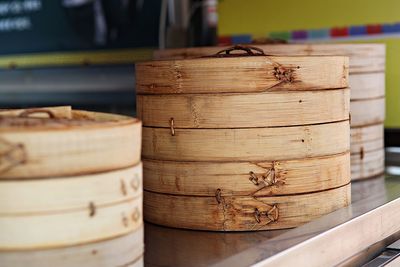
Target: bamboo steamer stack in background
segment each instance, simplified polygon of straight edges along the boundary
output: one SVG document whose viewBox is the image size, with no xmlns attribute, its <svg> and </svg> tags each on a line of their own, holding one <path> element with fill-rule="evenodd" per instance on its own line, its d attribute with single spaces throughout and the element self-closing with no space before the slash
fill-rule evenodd
<svg viewBox="0 0 400 267">
<path fill-rule="evenodd" d="M 352 180 L 357 180 L 376 176 L 384 172 L 384 140 L 383 136 L 385 113 L 385 44 L 306 44 L 270 44 L 257 46 L 272 55 L 295 55 L 299 56 L 314 55 L 338 55 L 349 56 L 349 73 L 350 71 L 349 81 L 351 92 L 351 171 Z M 155 51 L 154 59 L 177 59 L 198 57 L 215 53 L 222 49 L 221 47 L 205 47 L 201 48 L 172 49 Z"/>
<path fill-rule="evenodd" d="M 263 230 L 295 227 L 350 203 L 350 155 L 348 67 L 348 57 L 308 57 L 266 56 L 257 48 L 237 47 L 225 51 L 217 56 L 195 59 L 145 62 L 136 65 L 137 112 L 143 123 L 144 201 L 145 219 L 154 223 L 173 227 L 194 229 L 224 231 Z M 244 49 L 246 54 L 230 55 L 233 49 Z"/>
<path fill-rule="evenodd" d="M 117 115 L 73 110 L 69 107 L 20 110 L 0 110 L 0 261 L 3 266 L 143 266 L 142 178 L 142 167 L 140 159 L 141 139 L 141 122 L 133 118 Z"/>
</svg>

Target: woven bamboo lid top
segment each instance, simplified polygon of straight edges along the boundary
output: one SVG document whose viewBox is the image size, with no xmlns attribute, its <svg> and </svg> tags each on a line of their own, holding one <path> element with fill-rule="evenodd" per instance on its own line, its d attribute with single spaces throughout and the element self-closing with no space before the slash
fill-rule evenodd
<svg viewBox="0 0 400 267">
<path fill-rule="evenodd" d="M 184 93 L 188 94 L 197 93 L 226 93 L 278 91 L 305 91 L 344 88 L 348 86 L 348 58 L 343 56 L 273 56 L 267 55 L 260 49 L 252 47 L 235 46 L 221 51 L 211 56 L 189 59 L 154 61 L 140 63 L 136 65 L 136 89 L 138 94 L 175 94 Z"/>
<path fill-rule="evenodd" d="M 75 110 L 72 110 L 70 106 L 61 106 L 63 107 L 41 108 L 14 110 L 0 110 L 0 132 L 15 131 L 31 131 L 57 129 L 66 130 L 79 129 L 91 127 L 110 127 L 120 125 L 138 124 L 140 127 L 140 120 L 126 116 L 113 114 Z"/>
<path fill-rule="evenodd" d="M 257 47 L 264 50 L 266 54 L 279 56 L 286 55 L 300 56 L 319 55 L 332 55 L 347 56 L 351 59 L 349 63 L 350 69 L 350 73 L 358 73 L 384 71 L 385 69 L 385 64 L 386 48 L 385 44 L 379 44 L 373 43 L 375 44 L 257 44 Z M 213 47 L 198 47 L 158 50 L 154 52 L 154 59 L 177 59 L 198 57 L 215 53 L 227 47 Z"/>
</svg>

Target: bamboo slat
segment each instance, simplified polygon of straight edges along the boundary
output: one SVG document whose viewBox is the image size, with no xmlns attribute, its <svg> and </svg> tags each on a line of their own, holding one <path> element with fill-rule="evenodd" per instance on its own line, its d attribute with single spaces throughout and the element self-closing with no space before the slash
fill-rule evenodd
<svg viewBox="0 0 400 267">
<path fill-rule="evenodd" d="M 384 145 L 384 126 L 382 122 L 378 124 L 362 127 L 351 128 L 350 132 L 351 134 L 351 153 L 358 153 L 360 154 L 365 152 L 379 149 L 383 149 Z"/>
<path fill-rule="evenodd" d="M 23 118 L 17 117 L 0 117 L 0 179 L 16 178 L 20 179 L 29 178 L 36 178 L 78 175 L 124 168 L 138 164 L 140 160 L 141 136 L 141 122 L 136 119 L 124 116 L 92 112 L 72 111 L 72 119 Z"/>
<path fill-rule="evenodd" d="M 347 120 L 349 116 L 349 89 L 341 89 L 337 90 L 288 92 L 275 92 L 252 94 L 206 94 L 154 95 L 137 95 L 137 106 L 138 118 L 142 120 L 144 126 L 161 127 L 169 127 L 173 117 L 175 128 L 233 128 L 279 126 L 302 125 L 322 123 Z"/>
<path fill-rule="evenodd" d="M 2 266 L 25 267 L 27 266 L 32 267 L 55 266 L 60 267 L 97 267 L 124 266 L 142 261 L 142 256 L 144 251 L 143 240 L 143 226 L 140 226 L 138 229 L 126 235 L 109 240 L 102 241 L 83 245 L 52 249 L 40 250 L 16 251 L 0 251 L 0 261 Z"/>
<path fill-rule="evenodd" d="M 294 159 L 323 156 L 343 153 L 349 150 L 350 140 L 349 121 L 341 121 L 343 122 L 330 123 L 317 125 L 269 128 L 220 129 L 176 129 L 173 136 L 170 129 L 162 128 L 155 128 L 143 127 L 143 156 L 147 159 L 187 161 L 270 161 Z"/>
<path fill-rule="evenodd" d="M 79 176 L 73 176 L 56 178 L 25 180 L 5 180 L 0 182 L 0 216 L 14 216 L 33 213 L 54 212 L 66 212 L 78 209 L 87 209 L 90 202 L 97 206 L 114 205 L 138 197 L 142 194 L 142 165 L 140 164 L 133 167 L 125 169 L 102 173 Z"/>
<path fill-rule="evenodd" d="M 384 44 L 269 44 L 265 45 L 261 44 L 257 44 L 257 47 L 263 49 L 266 54 L 273 55 L 295 55 L 299 56 L 318 55 L 338 55 L 349 56 L 350 60 L 350 73 L 381 72 L 385 72 L 385 57 L 386 51 Z M 153 55 L 154 59 L 175 59 L 190 58 L 211 55 L 227 47 L 197 47 L 195 48 L 185 48 L 161 50 L 155 51 Z"/>
<path fill-rule="evenodd" d="M 385 96 L 385 72 L 375 72 L 371 73 L 367 73 L 351 74 L 349 77 L 349 86 L 351 89 L 351 100 L 358 100 L 376 98 L 381 98 Z"/>
<path fill-rule="evenodd" d="M 14 250 L 45 249 L 78 245 L 105 240 L 128 234 L 135 230 L 140 228 L 142 224 L 142 197 L 140 196 L 118 204 L 100 206 L 95 203 L 89 203 L 85 209 L 78 209 L 65 212 L 48 212 L 0 216 L 0 251 Z"/>
<path fill-rule="evenodd" d="M 375 99 L 369 99 L 353 101 L 350 102 L 351 118 L 351 127 L 357 127 L 364 126 L 381 123 L 385 120 L 385 98 L 377 98 Z"/>
<path fill-rule="evenodd" d="M 356 180 L 368 178 L 376 176 L 384 173 L 384 148 L 373 151 L 369 151 L 362 154 L 351 154 L 351 178 L 353 181 Z"/>
<path fill-rule="evenodd" d="M 144 205 L 145 218 L 150 222 L 166 226 L 193 229 L 220 231 L 237 231 L 279 229 L 295 227 L 342 207 L 347 206 L 350 202 L 350 184 L 342 187 L 321 192 L 306 194 L 285 196 L 267 197 L 206 197 L 180 196 L 154 193 L 145 191 L 144 196 L 145 200 Z"/>
<path fill-rule="evenodd" d="M 188 162 L 144 160 L 144 189 L 152 192 L 179 195 L 204 196 L 259 196 L 295 194 L 325 190 L 342 186 L 350 182 L 350 157 L 349 153 L 317 158 L 269 162 L 225 162 L 221 163 L 203 162 Z"/>
<path fill-rule="evenodd" d="M 138 94 L 165 94 L 188 93 L 227 93 L 250 92 L 263 92 L 273 90 L 315 90 L 339 88 L 344 88 L 348 86 L 348 58 L 339 56 L 313 57 L 290 57 L 256 56 L 254 57 L 233 57 L 221 59 L 217 58 L 208 58 L 144 62 L 136 65 L 136 89 Z"/>
</svg>

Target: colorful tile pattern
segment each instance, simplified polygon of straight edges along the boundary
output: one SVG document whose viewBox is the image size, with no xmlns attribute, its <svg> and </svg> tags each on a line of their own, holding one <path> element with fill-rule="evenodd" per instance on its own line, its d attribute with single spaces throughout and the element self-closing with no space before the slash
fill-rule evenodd
<svg viewBox="0 0 400 267">
<path fill-rule="evenodd" d="M 385 35 L 390 34 L 400 34 L 400 22 L 396 23 L 379 24 L 363 25 L 357 25 L 346 27 L 337 27 L 322 29 L 300 30 L 277 32 L 271 32 L 266 37 L 273 39 L 279 39 L 289 41 L 323 40 L 342 38 L 350 38 L 355 37 L 355 38 L 372 36 L 385 38 Z M 252 43 L 253 38 L 250 34 L 243 34 L 242 35 L 224 36 L 219 37 L 219 45 L 244 44 Z"/>
</svg>

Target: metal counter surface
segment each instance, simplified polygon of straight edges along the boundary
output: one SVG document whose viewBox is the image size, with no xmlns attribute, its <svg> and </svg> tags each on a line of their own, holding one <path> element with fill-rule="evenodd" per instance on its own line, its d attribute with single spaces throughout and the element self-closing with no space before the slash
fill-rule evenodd
<svg viewBox="0 0 400 267">
<path fill-rule="evenodd" d="M 359 219 L 363 219 L 365 214 L 369 214 L 394 203 L 400 203 L 400 176 L 388 174 L 377 177 L 352 183 L 352 204 L 348 207 L 336 211 L 321 218 L 294 229 L 256 232 L 239 232 L 231 233 L 184 230 L 169 228 L 146 223 L 145 230 L 145 266 L 152 266 L 227 266 L 231 267 L 240 266 L 248 266 L 254 264 L 261 266 L 268 266 L 269 259 L 274 259 L 277 263 L 278 258 L 292 248 L 303 244 L 312 239 L 318 238 L 328 232 L 337 228 L 349 222 L 353 222 Z M 388 236 L 382 236 L 382 240 L 374 244 L 366 244 L 365 252 L 359 251 L 355 252 L 351 257 L 345 256 L 341 259 L 340 265 L 345 266 L 364 263 L 381 252 L 383 248 L 393 242 L 400 237 L 400 224 L 398 229 L 390 229 L 394 232 Z"/>
</svg>

